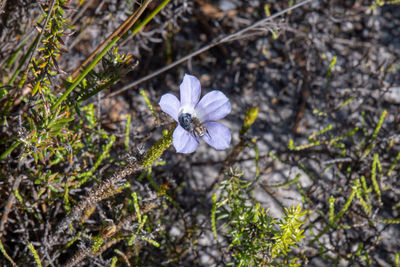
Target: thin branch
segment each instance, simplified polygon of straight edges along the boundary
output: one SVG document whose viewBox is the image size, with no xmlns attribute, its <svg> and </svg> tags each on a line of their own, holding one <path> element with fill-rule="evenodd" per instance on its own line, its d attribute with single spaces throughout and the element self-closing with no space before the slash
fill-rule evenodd
<svg viewBox="0 0 400 267">
<path fill-rule="evenodd" d="M 4 208 L 3 214 L 0 223 L 0 238 L 1 238 L 4 232 L 4 228 L 6 223 L 8 219 L 8 216 L 15 201 L 15 196 L 13 192 L 19 188 L 20 183 L 22 179 L 21 176 L 18 176 L 15 180 L 12 189 L 12 193 L 11 191 L 7 202 L 7 203 Z"/>
<path fill-rule="evenodd" d="M 90 190 L 87 196 L 76 205 L 68 216 L 64 218 L 57 228 L 56 232 L 49 238 L 49 243 L 52 247 L 56 242 L 59 236 L 62 232 L 66 231 L 70 223 L 81 218 L 86 208 L 92 206 L 98 202 L 109 197 L 114 194 L 117 193 L 120 187 L 119 183 L 127 176 L 134 172 L 142 170 L 143 166 L 138 162 L 136 158 L 132 157 L 128 162 L 128 165 L 121 167 L 109 178 Z"/>
<path fill-rule="evenodd" d="M 105 97 L 111 97 L 121 93 L 138 85 L 150 79 L 155 77 L 168 70 L 196 56 L 218 45 L 236 40 L 241 36 L 249 33 L 261 28 L 265 23 L 288 12 L 315 0 L 306 0 L 285 9 L 257 22 L 237 32 L 224 37 L 223 38 L 219 37 L 217 38 L 207 45 L 192 53 L 176 61 L 157 70 L 152 73 L 133 82 L 126 85 L 120 89 L 109 94 Z M 260 33 L 264 33 L 264 31 L 260 31 Z"/>
<path fill-rule="evenodd" d="M 4 0 L 0 5 L 0 16 L 3 12 L 4 13 L 6 12 L 4 10 L 7 4 L 7 0 Z"/>
<path fill-rule="evenodd" d="M 152 0 L 147 0 L 136 10 L 113 32 L 88 56 L 84 62 L 82 62 L 80 66 L 73 72 L 71 76 L 75 78 L 82 69 L 101 51 L 113 38 L 117 36 L 121 38 L 135 23 L 141 15 Z"/>
</svg>

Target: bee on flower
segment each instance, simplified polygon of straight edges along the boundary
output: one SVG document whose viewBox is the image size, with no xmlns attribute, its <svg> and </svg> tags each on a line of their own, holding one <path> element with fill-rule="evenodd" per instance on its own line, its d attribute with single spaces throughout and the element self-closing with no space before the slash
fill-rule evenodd
<svg viewBox="0 0 400 267">
<path fill-rule="evenodd" d="M 178 153 L 193 153 L 198 146 L 200 138 L 216 149 L 221 150 L 225 149 L 230 145 L 231 139 L 231 134 L 228 128 L 224 125 L 216 121 L 222 119 L 230 113 L 231 109 L 231 105 L 228 98 L 220 91 L 216 90 L 210 92 L 206 94 L 200 99 L 201 89 L 200 81 L 194 76 L 185 73 L 182 83 L 180 85 L 180 102 L 176 96 L 168 93 L 162 96 L 159 104 L 162 110 L 173 118 L 178 124 L 173 133 L 173 145 Z"/>
</svg>

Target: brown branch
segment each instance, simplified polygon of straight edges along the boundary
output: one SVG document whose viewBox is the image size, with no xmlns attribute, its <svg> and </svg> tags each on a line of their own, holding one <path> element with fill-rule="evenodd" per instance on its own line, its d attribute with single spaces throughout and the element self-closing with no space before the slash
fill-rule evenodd
<svg viewBox="0 0 400 267">
<path fill-rule="evenodd" d="M 81 219 L 86 208 L 92 206 L 98 202 L 107 198 L 117 193 L 120 187 L 118 185 L 124 178 L 134 172 L 142 170 L 144 168 L 141 163 L 134 158 L 130 160 L 127 165 L 120 168 L 109 178 L 90 191 L 85 199 L 81 201 L 75 206 L 70 214 L 61 222 L 57 228 L 56 232 L 49 238 L 49 242 L 50 246 L 54 245 L 60 234 L 66 230 L 71 222 Z"/>
<path fill-rule="evenodd" d="M 8 216 L 15 201 L 15 196 L 13 192 L 16 190 L 18 190 L 20 183 L 22 179 L 21 176 L 18 176 L 15 180 L 12 189 L 12 193 L 11 191 L 6 205 L 4 208 L 3 214 L 0 223 L 0 238 L 3 236 L 4 230 L 5 225 L 8 219 Z"/>
<path fill-rule="evenodd" d="M 64 267 L 72 267 L 74 266 L 83 260 L 88 256 L 90 255 L 98 257 L 99 256 L 110 247 L 123 239 L 119 238 L 113 238 L 106 242 L 94 253 L 92 252 L 91 248 L 87 247 L 86 245 L 82 245 L 82 246 L 74 255 L 71 259 Z M 114 235 L 119 231 L 126 225 L 131 222 L 137 219 L 137 214 L 131 214 L 133 215 L 129 216 L 120 222 L 115 228 L 115 234 L 112 235 Z M 147 213 L 160 205 L 156 204 L 158 203 L 151 203 L 145 207 L 141 210 L 141 215 L 143 215 Z M 126 257 L 124 257 L 124 261 L 128 262 Z M 106 238 L 105 236 L 104 241 L 106 241 L 107 237 Z"/>
<path fill-rule="evenodd" d="M 121 25 L 102 42 L 86 59 L 85 61 L 81 63 L 79 67 L 73 72 L 71 76 L 75 78 L 82 69 L 111 41 L 115 36 L 121 37 L 132 27 L 141 15 L 152 0 L 145 0 L 140 7 L 125 20 Z"/>
</svg>

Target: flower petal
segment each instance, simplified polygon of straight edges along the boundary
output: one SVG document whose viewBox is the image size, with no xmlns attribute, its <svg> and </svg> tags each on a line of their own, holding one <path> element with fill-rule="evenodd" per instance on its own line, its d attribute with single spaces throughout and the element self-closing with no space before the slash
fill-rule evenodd
<svg viewBox="0 0 400 267">
<path fill-rule="evenodd" d="M 176 96 L 173 95 L 168 93 L 169 94 L 164 94 L 161 98 L 159 104 L 163 112 L 164 112 L 171 116 L 176 121 L 178 121 L 178 116 L 180 105 L 180 103 Z"/>
<path fill-rule="evenodd" d="M 223 118 L 230 113 L 231 109 L 231 105 L 228 98 L 220 91 L 215 90 L 210 92 L 203 96 L 203 97 L 200 101 L 195 108 L 195 110 L 199 118 L 202 122 L 215 121 Z"/>
<path fill-rule="evenodd" d="M 181 106 L 184 107 L 190 107 L 194 108 L 198 102 L 200 97 L 201 91 L 201 87 L 200 82 L 196 77 L 191 75 L 185 74 L 182 82 L 180 85 L 180 94 Z"/>
<path fill-rule="evenodd" d="M 220 123 L 216 122 L 207 122 L 203 124 L 207 130 L 206 134 L 202 137 L 203 140 L 216 149 L 220 150 L 225 149 L 230 146 L 231 138 L 231 134 L 228 128 L 224 125 Z"/>
<path fill-rule="evenodd" d="M 173 134 L 173 144 L 175 148 L 178 153 L 190 153 L 194 152 L 198 145 L 198 141 L 190 133 L 185 130 L 179 125 L 178 125 L 174 131 Z"/>
</svg>

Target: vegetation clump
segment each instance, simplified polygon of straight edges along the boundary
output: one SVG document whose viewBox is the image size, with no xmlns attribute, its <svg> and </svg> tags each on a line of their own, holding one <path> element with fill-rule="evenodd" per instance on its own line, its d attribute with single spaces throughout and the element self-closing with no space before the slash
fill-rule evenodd
<svg viewBox="0 0 400 267">
<path fill-rule="evenodd" d="M 0 8 L 0 266 L 348 266 L 400 266 L 399 222 L 400 204 L 399 175 L 400 146 L 398 109 L 400 104 L 398 34 L 400 28 L 399 1 L 319 1 L 315 0 L 261 1 L 155 0 L 129 1 L 66 0 L 18 1 L 2 0 Z"/>
</svg>

